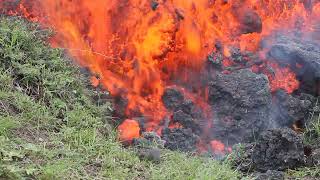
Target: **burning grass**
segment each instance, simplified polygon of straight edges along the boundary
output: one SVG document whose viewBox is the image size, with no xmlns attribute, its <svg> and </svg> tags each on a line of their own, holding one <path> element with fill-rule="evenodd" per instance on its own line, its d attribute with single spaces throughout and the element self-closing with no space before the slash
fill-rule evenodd
<svg viewBox="0 0 320 180">
<path fill-rule="evenodd" d="M 124 149 L 116 140 L 115 133 L 108 123 L 111 119 L 110 114 L 111 105 L 108 100 L 102 100 L 98 105 L 92 100 L 107 95 L 91 89 L 83 76 L 64 56 L 61 50 L 50 48 L 43 40 L 47 38 L 50 33 L 39 28 L 34 24 L 30 24 L 16 18 L 0 17 L 0 160 L 0 179 L 21 179 L 25 178 L 38 179 L 101 179 L 105 178 L 114 179 L 204 179 L 234 179 L 241 177 L 239 173 L 231 169 L 228 164 L 176 152 L 166 151 L 162 152 L 161 163 L 154 163 L 144 160 L 140 160 L 134 149 Z"/>
</svg>

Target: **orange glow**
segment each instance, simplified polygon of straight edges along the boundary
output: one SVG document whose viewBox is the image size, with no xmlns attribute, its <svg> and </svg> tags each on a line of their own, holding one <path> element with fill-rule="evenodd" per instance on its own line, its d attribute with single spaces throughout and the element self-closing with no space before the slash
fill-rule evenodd
<svg viewBox="0 0 320 180">
<path fill-rule="evenodd" d="M 98 86 L 100 82 L 98 78 L 94 76 L 92 76 L 90 80 L 91 80 L 91 83 L 93 87 L 98 87 Z"/>
<path fill-rule="evenodd" d="M 212 151 L 216 154 L 224 154 L 225 152 L 225 146 L 222 142 L 215 140 L 211 141 L 210 143 Z"/>
<path fill-rule="evenodd" d="M 289 67 L 279 67 L 279 65 L 274 63 L 270 63 L 271 68 L 272 66 L 273 72 L 266 73 L 269 79 L 272 92 L 278 90 L 278 89 L 282 89 L 286 91 L 286 92 L 290 94 L 299 88 L 299 82 L 296 78 L 296 77 L 295 73 L 291 71 Z"/>
<path fill-rule="evenodd" d="M 139 138 L 140 136 L 140 127 L 138 122 L 134 120 L 128 119 L 127 119 L 119 126 L 118 127 L 119 137 L 120 141 L 126 142 L 127 141 L 131 141 L 135 138 Z"/>
</svg>

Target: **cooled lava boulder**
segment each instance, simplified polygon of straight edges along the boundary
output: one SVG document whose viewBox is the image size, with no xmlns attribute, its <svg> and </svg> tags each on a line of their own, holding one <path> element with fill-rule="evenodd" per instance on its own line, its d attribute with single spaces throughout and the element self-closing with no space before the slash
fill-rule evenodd
<svg viewBox="0 0 320 180">
<path fill-rule="evenodd" d="M 256 171 L 264 173 L 270 170 L 273 171 L 283 171 L 287 169 L 292 169 L 297 168 L 305 164 L 306 160 L 304 153 L 304 147 L 302 137 L 292 130 L 288 128 L 278 128 L 264 131 L 257 139 L 257 141 L 249 144 L 245 144 L 242 146 L 235 149 L 236 155 L 236 165 L 238 169 L 245 172 L 252 171 Z"/>
<path fill-rule="evenodd" d="M 218 139 L 228 144 L 233 144 L 241 142 L 249 142 L 253 140 L 254 135 L 270 127 L 269 117 L 272 106 L 272 98 L 270 90 L 268 78 L 262 74 L 256 74 L 248 69 L 243 69 L 229 74 L 218 74 L 215 78 L 209 85 L 209 102 L 211 105 L 214 112 L 214 120 L 212 132 L 213 139 Z"/>
<path fill-rule="evenodd" d="M 278 129 L 268 130 L 262 133 L 257 142 L 254 148 L 252 156 L 253 165 L 256 170 L 264 172 L 270 170 L 282 170 L 299 167 L 304 164 L 305 160 L 304 153 L 304 148 L 303 144 L 302 137 L 292 130 L 288 128 L 284 128 L 282 129 Z"/>
<path fill-rule="evenodd" d="M 298 37 L 280 35 L 275 37 L 270 37 L 270 39 L 266 39 L 264 44 L 265 48 L 271 49 L 268 54 L 270 58 L 274 60 L 283 65 L 290 65 L 293 70 L 295 71 L 301 83 L 300 89 L 301 87 L 305 92 L 314 94 L 319 95 L 319 87 L 318 87 L 320 79 L 320 47 L 318 43 L 312 41 L 302 40 Z"/>
</svg>

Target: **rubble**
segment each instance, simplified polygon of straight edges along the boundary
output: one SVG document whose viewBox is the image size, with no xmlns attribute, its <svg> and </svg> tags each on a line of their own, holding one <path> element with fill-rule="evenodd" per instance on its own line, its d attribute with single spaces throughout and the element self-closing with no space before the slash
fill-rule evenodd
<svg viewBox="0 0 320 180">
<path fill-rule="evenodd" d="M 209 54 L 207 58 L 207 69 L 211 70 L 210 69 L 212 68 L 217 70 L 221 70 L 223 68 L 223 64 L 222 64 L 224 59 L 224 55 L 220 52 L 213 52 Z"/>
<path fill-rule="evenodd" d="M 167 88 L 164 93 L 162 97 L 162 101 L 167 109 L 170 110 L 174 110 L 178 108 L 183 102 L 184 101 L 184 97 L 182 93 L 177 90 L 173 88 Z"/>
<path fill-rule="evenodd" d="M 302 137 L 292 130 L 288 128 L 281 129 L 276 129 L 268 130 L 262 133 L 257 142 L 254 149 L 252 156 L 253 164 L 255 169 L 259 171 L 264 172 L 268 170 L 283 170 L 291 168 L 295 168 L 300 166 L 304 164 L 305 160 L 304 153 L 304 149 L 302 139 Z"/>
<path fill-rule="evenodd" d="M 162 100 L 165 105 L 165 107 L 173 112 L 172 119 L 173 123 L 178 123 L 183 126 L 183 127 L 188 129 L 189 128 L 191 129 L 194 134 L 200 135 L 201 131 L 200 123 L 202 122 L 203 118 L 203 114 L 202 110 L 198 107 L 190 100 L 184 97 L 184 96 L 179 90 L 172 88 L 167 88 L 165 91 L 163 97 L 162 95 Z"/>
<path fill-rule="evenodd" d="M 273 105 L 274 103 L 273 109 L 271 114 L 273 115 L 272 119 L 276 119 L 274 126 L 281 127 L 289 127 L 296 121 L 301 120 L 303 123 L 308 116 L 309 111 L 312 107 L 312 99 L 307 99 L 309 98 L 301 96 L 299 97 L 295 97 L 287 93 L 283 90 L 279 90 L 274 94 L 274 98 Z"/>
<path fill-rule="evenodd" d="M 263 29 L 262 19 L 267 17 L 259 16 L 257 7 L 249 7 L 243 2 L 235 3 L 225 0 L 219 3 L 229 3 L 234 16 L 237 22 L 230 22 L 231 31 L 222 27 L 212 28 L 205 23 L 190 22 L 199 8 L 192 2 L 192 14 L 178 7 L 176 3 L 166 4 L 165 1 L 151 0 L 147 10 L 158 16 L 141 23 L 139 19 L 130 19 L 117 26 L 111 28 L 121 30 L 112 32 L 112 36 L 134 35 L 134 38 L 118 38 L 119 42 L 107 41 L 107 45 L 116 45 L 110 49 L 113 61 L 109 62 L 115 66 L 100 68 L 100 65 L 108 65 L 99 61 L 95 64 L 101 75 L 107 76 L 115 69 L 113 78 L 105 78 L 103 84 L 116 83 L 106 87 L 118 94 L 113 98 L 115 106 L 114 116 L 134 122 L 135 128 L 132 144 L 137 147 L 140 158 L 160 162 L 160 149 L 165 147 L 171 150 L 190 152 L 195 151 L 200 135 L 207 146 L 213 138 L 224 146 L 217 150 L 223 152 L 231 145 L 238 143 L 248 143 L 243 145 L 242 154 L 237 161 L 238 167 L 241 171 L 259 171 L 256 179 L 283 179 L 285 175 L 281 171 L 291 168 L 295 168 L 308 163 L 316 166 L 320 166 L 320 149 L 312 149 L 307 161 L 305 157 L 305 149 L 301 137 L 291 129 L 285 128 L 292 126 L 296 121 L 305 120 L 314 104 L 314 99 L 312 95 L 320 95 L 320 48 L 319 44 L 292 35 L 274 35 L 270 28 Z M 301 82 L 301 86 L 296 95 L 289 94 L 282 90 L 271 93 L 268 76 L 254 73 L 249 68 L 258 65 L 265 65 L 267 69 L 269 60 L 278 62 L 280 67 L 289 65 Z M 213 118 L 205 119 L 204 110 L 200 108 L 181 91 L 183 87 L 188 90 L 198 88 L 205 92 L 209 88 L 208 101 L 214 114 Z M 143 112 L 145 108 L 128 108 L 128 105 L 141 103 L 128 103 L 132 99 L 139 100 L 145 98 L 141 104 L 145 107 L 159 105 L 158 93 L 165 89 L 161 100 L 168 111 L 157 114 L 162 118 L 149 117 Z M 203 58 L 202 54 L 211 50 L 215 51 L 208 55 L 208 67 L 203 71 L 217 70 L 213 73 L 209 72 L 198 73 L 189 60 L 193 58 L 201 63 L 197 58 Z M 134 3 L 119 3 L 118 12 L 108 13 L 119 18 L 127 9 L 129 14 L 136 13 Z M 152 26 L 166 22 L 164 27 L 143 31 L 138 33 L 127 30 L 133 25 L 140 25 L 140 30 L 148 26 Z M 213 23 L 214 27 L 222 22 L 220 18 L 211 11 L 200 17 L 209 17 L 206 22 Z M 96 93 L 95 100 L 99 105 L 108 102 L 109 95 Z M 154 132 L 142 132 L 150 129 L 143 127 L 150 119 L 155 131 L 162 130 L 161 137 Z M 84 32 L 79 31 L 82 37 L 93 47 L 98 45 L 89 40 L 94 38 Z M 263 36 L 258 35 L 263 31 L 263 35 L 270 33 L 273 36 L 267 37 L 259 48 L 254 46 Z M 9 0 L 4 6 L 9 9 L 16 9 L 18 0 Z M 179 58 L 174 68 L 184 73 L 170 72 L 170 64 Z M 304 1 L 305 8 L 311 11 L 313 4 L 313 0 Z M 90 34 L 95 34 L 95 26 L 89 26 L 89 22 L 80 23 L 88 26 Z M 211 31 L 205 32 L 208 28 L 230 37 L 221 37 L 214 33 L 210 36 Z M 188 85 L 199 80 L 201 85 L 209 82 L 207 87 Z M 209 135 L 202 133 L 204 119 L 206 124 Z M 183 80 L 193 76 L 198 74 L 199 78 L 185 82 Z M 215 1 L 209 1 L 206 6 L 218 6 Z M 160 18 L 159 9 L 169 13 Z M 107 24 L 117 25 L 117 18 L 111 18 L 115 20 Z M 122 87 L 126 83 L 130 84 L 123 90 L 114 90 Z M 239 36 L 239 34 L 251 34 L 259 36 Z M 243 49 L 258 49 L 253 52 L 247 52 Z M 198 35 L 200 37 L 190 38 L 186 35 Z M 169 84 L 180 88 L 166 88 Z M 296 26 L 302 25 L 301 21 L 296 20 Z M 144 47 L 155 44 L 155 49 Z M 149 50 L 145 53 L 140 53 L 140 49 Z M 180 31 L 185 24 L 188 29 Z M 211 49 L 213 44 L 216 40 L 215 49 Z M 157 51 L 173 53 L 168 55 Z M 311 29 L 319 29 L 318 24 Z M 291 5 L 284 3 L 289 10 Z M 213 151 L 219 144 L 211 147 Z M 266 58 L 263 50 L 268 51 Z M 273 69 L 270 69 L 270 74 L 274 74 Z M 140 75 L 147 77 L 139 79 Z M 149 36 L 144 37 L 145 31 Z M 190 77 L 184 78 L 185 73 Z M 152 81 L 157 85 L 162 87 L 154 86 Z M 174 129 L 169 125 L 176 125 Z M 197 54 L 198 49 L 202 56 Z M 125 58 L 130 55 L 134 58 Z M 129 133 L 128 139 L 133 136 Z M 211 77 L 201 76 L 205 74 Z M 136 62 L 125 62 L 131 60 Z M 310 96 L 303 93 L 310 93 Z M 156 101 L 156 104 L 150 103 Z"/>
<path fill-rule="evenodd" d="M 215 116 L 214 129 L 212 129 L 212 136 L 216 139 L 223 140 L 227 139 L 229 144 L 233 144 L 252 140 L 254 134 L 268 128 L 269 113 L 272 105 L 272 96 L 271 96 L 268 78 L 264 75 L 253 73 L 251 70 L 243 69 L 229 74 L 218 74 L 216 78 L 209 83 L 209 102 L 212 106 Z"/>
<path fill-rule="evenodd" d="M 262 31 L 262 21 L 259 15 L 255 12 L 251 10 L 250 10 L 243 13 L 239 13 L 240 27 L 240 32 L 243 34 L 247 34 L 256 32 L 257 33 L 261 33 Z"/>
<path fill-rule="evenodd" d="M 189 114 L 184 112 L 185 111 L 179 110 L 173 113 L 173 122 L 176 122 L 182 125 L 186 128 L 190 128 L 194 133 L 199 134 L 200 134 L 201 129 L 199 125 L 193 117 Z"/>
<path fill-rule="evenodd" d="M 316 68 L 319 67 L 320 63 L 320 46 L 310 41 L 302 41 L 301 39 L 297 39 L 293 37 L 283 36 L 280 35 L 276 37 L 275 42 L 270 46 L 270 50 L 268 54 L 271 57 L 277 60 L 281 63 L 287 63 L 291 64 L 296 63 L 301 63 L 308 66 L 307 68 L 309 68 L 313 69 L 317 74 L 320 70 Z M 311 65 L 313 65 L 316 67 L 311 67 Z"/>
<path fill-rule="evenodd" d="M 279 35 L 275 38 L 272 38 L 272 45 L 268 45 L 271 43 L 264 43 L 266 48 L 269 48 L 270 50 L 268 54 L 270 58 L 275 60 L 281 64 L 285 65 L 289 64 L 295 71 L 298 77 L 301 81 L 301 87 L 304 91 L 309 93 L 318 95 L 319 91 L 317 85 L 319 84 L 320 76 L 320 46 L 314 42 L 308 41 L 304 41 L 299 38 L 290 37 L 288 36 Z"/>
<path fill-rule="evenodd" d="M 150 5 L 153 11 L 157 10 L 158 6 L 159 6 L 159 2 L 156 0 L 151 0 L 151 1 Z"/>
<path fill-rule="evenodd" d="M 114 110 L 114 115 L 115 117 L 119 117 L 121 119 L 125 119 L 126 117 L 125 113 L 127 105 L 128 105 L 128 101 L 127 99 L 120 96 L 116 96 L 113 98 Z"/>
<path fill-rule="evenodd" d="M 165 141 L 162 140 L 161 137 L 154 132 L 143 132 L 140 138 L 133 139 L 133 140 L 132 144 L 136 147 L 141 148 L 150 148 L 155 147 L 160 148 L 164 148 Z"/>
<path fill-rule="evenodd" d="M 282 171 L 287 169 L 291 169 L 299 167 L 305 164 L 304 148 L 301 136 L 296 133 L 292 130 L 288 128 L 283 128 L 281 129 L 275 129 L 267 130 L 262 133 L 261 134 L 256 142 L 245 145 L 241 153 L 240 157 L 236 157 L 236 164 L 238 165 L 238 169 L 245 172 L 250 171 L 266 172 L 269 170 Z M 244 162 L 250 162 L 248 163 L 242 163 Z"/>
<path fill-rule="evenodd" d="M 263 173 L 256 173 L 254 174 L 255 178 L 255 180 L 282 180 L 286 179 L 283 177 L 285 177 L 285 173 L 281 171 L 277 171 L 269 170 L 267 172 Z"/>
<path fill-rule="evenodd" d="M 191 129 L 176 128 L 172 129 L 167 128 L 163 130 L 162 134 L 162 138 L 165 142 L 165 148 L 167 148 L 171 150 L 178 150 L 184 152 L 191 152 L 196 150 L 196 145 L 198 141 L 198 136 L 195 135 L 191 130 Z"/>
</svg>

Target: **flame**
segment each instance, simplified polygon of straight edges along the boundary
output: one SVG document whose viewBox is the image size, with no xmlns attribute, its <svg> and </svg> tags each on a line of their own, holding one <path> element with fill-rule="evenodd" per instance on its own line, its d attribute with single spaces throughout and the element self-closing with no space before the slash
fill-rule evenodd
<svg viewBox="0 0 320 180">
<path fill-rule="evenodd" d="M 90 80 L 93 87 L 98 87 L 100 83 L 99 79 L 97 77 L 93 76 L 92 76 Z"/>
<path fill-rule="evenodd" d="M 225 151 L 230 152 L 231 152 L 231 148 L 230 147 L 226 148 L 226 146 L 221 142 L 217 140 L 213 140 L 211 141 L 210 142 L 211 150 L 212 150 L 214 154 L 219 155 L 223 155 L 227 152 Z"/>
<path fill-rule="evenodd" d="M 271 87 L 271 91 L 273 92 L 279 89 L 283 89 L 284 90 L 288 93 L 290 94 L 292 93 L 299 88 L 299 86 L 300 82 L 296 79 L 296 77 L 295 73 L 291 71 L 289 67 L 279 67 L 279 65 L 275 63 L 270 63 L 270 65 L 273 69 L 274 70 L 273 72 L 269 72 L 267 75 L 269 79 Z"/>
<path fill-rule="evenodd" d="M 231 66 L 232 62 L 228 59 L 231 55 L 229 47 L 239 48 L 242 52 L 249 51 L 263 54 L 265 50 L 260 47 L 261 40 L 277 31 L 288 33 L 296 28 L 302 33 L 300 37 L 320 40 L 318 24 L 320 17 L 320 3 L 315 3 L 308 9 L 305 3 L 300 0 L 236 0 L 232 1 L 218 0 L 97 0 L 93 1 L 83 0 L 21 0 L 20 4 L 16 9 L 12 9 L 7 13 L 12 15 L 21 14 L 32 21 L 36 21 L 45 26 L 54 28 L 56 34 L 50 41 L 53 46 L 67 49 L 69 53 L 81 66 L 89 68 L 92 73 L 99 75 L 99 79 L 95 78 L 90 79 L 95 87 L 101 85 L 110 91 L 113 96 L 120 96 L 128 100 L 125 114 L 129 118 L 142 115 L 146 120 L 145 127 L 146 131 L 156 131 L 162 128 L 163 119 L 171 114 L 164 106 L 161 100 L 165 88 L 171 85 L 192 87 L 186 90 L 196 101 L 200 108 L 206 103 L 206 89 L 202 86 L 197 77 L 203 70 L 204 63 L 208 54 L 213 51 L 218 51 L 216 45 L 221 44 L 225 58 L 222 63 L 226 66 Z M 274 77 L 267 73 L 273 90 L 281 88 L 291 93 L 299 87 L 299 83 L 290 68 L 281 68 L 276 64 L 271 65 L 275 70 Z M 121 140 L 128 140 L 139 136 L 139 126 L 135 121 L 127 119 L 119 128 Z M 218 147 L 218 151 L 222 150 L 222 145 L 214 141 L 210 141 L 214 148 Z M 0 9 L 6 5 L 0 2 Z M 176 127 L 181 125 L 170 125 Z"/>
<path fill-rule="evenodd" d="M 118 125 L 119 139 L 124 142 L 128 141 L 132 141 L 135 138 L 139 138 L 140 136 L 140 127 L 138 122 L 134 120 L 128 119 L 126 119 L 119 127 Z"/>
</svg>

